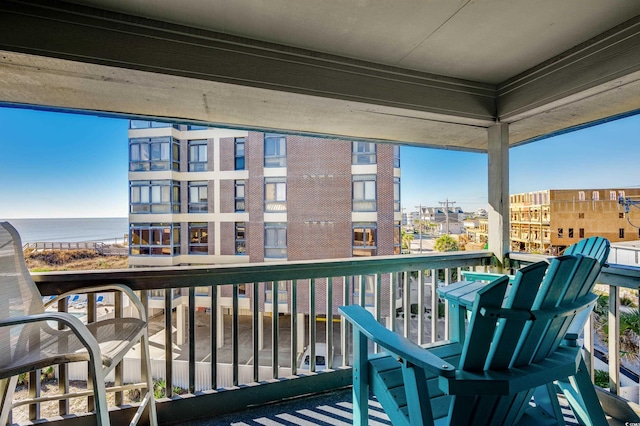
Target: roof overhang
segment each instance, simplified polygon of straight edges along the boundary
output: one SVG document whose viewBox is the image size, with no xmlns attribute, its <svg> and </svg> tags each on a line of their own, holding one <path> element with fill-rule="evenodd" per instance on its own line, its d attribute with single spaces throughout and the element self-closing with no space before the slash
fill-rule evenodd
<svg viewBox="0 0 640 426">
<path fill-rule="evenodd" d="M 239 30 L 225 32 L 177 23 L 171 14 L 160 15 L 154 20 L 125 13 L 54 1 L 3 1 L 0 5 L 0 104 L 95 112 L 112 115 L 160 117 L 178 121 L 210 123 L 214 125 L 378 141 L 392 141 L 425 146 L 487 152 L 487 128 L 498 122 L 510 123 L 510 146 L 640 111 L 640 18 L 636 16 L 619 23 L 621 16 L 606 17 L 618 24 L 502 81 L 487 81 L 501 77 L 500 71 L 479 67 L 478 78 L 454 78 L 424 71 L 412 61 L 413 68 L 386 64 L 383 56 L 376 62 L 266 41 L 268 28 L 259 40 L 235 35 Z M 127 2 L 99 0 L 84 3 L 116 9 Z M 535 42 L 503 54 L 522 56 Z M 460 68 L 472 77 L 473 66 L 461 59 Z M 173 3 L 179 8 L 183 3 L 158 1 L 159 6 Z M 317 13 L 328 12 L 328 4 L 324 9 L 312 8 Z M 434 56 L 435 65 L 445 61 Z M 449 39 L 451 47 L 461 41 Z M 489 2 L 505 8 L 504 2 Z M 208 3 L 192 0 L 185 4 Z M 598 5 L 610 2 L 588 1 Z M 524 9 L 524 2 L 514 2 Z"/>
</svg>

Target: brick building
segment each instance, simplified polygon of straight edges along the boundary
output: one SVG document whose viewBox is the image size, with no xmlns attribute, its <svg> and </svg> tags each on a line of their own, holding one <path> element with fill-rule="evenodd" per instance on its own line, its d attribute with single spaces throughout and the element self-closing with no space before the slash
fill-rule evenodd
<svg viewBox="0 0 640 426">
<path fill-rule="evenodd" d="M 240 263 L 344 258 L 354 256 L 390 255 L 400 253 L 400 231 L 401 223 L 399 146 L 395 145 L 190 126 L 137 120 L 131 120 L 129 134 L 130 160 L 129 176 L 130 192 L 130 248 L 129 265 L 134 266 L 155 266 Z M 282 283 L 281 300 L 286 300 L 286 283 Z M 286 304 L 280 311 L 286 312 Z"/>
</svg>

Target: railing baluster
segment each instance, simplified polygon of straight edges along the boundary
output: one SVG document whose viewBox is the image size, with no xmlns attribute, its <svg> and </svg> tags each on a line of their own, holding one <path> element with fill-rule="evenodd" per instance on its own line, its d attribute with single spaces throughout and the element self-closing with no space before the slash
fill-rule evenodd
<svg viewBox="0 0 640 426">
<path fill-rule="evenodd" d="M 432 343 L 437 341 L 438 321 L 438 296 L 437 292 L 438 278 L 438 269 L 434 269 L 430 271 L 432 275 L 431 294 L 431 341 Z"/>
<path fill-rule="evenodd" d="M 410 328 L 411 306 L 411 292 L 410 279 L 409 274 L 404 274 L 403 279 L 403 327 L 404 331 L 403 333 L 405 337 L 410 339 Z"/>
<path fill-rule="evenodd" d="M 611 393 L 618 395 L 620 387 L 620 355 L 619 351 L 620 347 L 619 343 L 620 329 L 619 317 L 620 315 L 619 286 L 609 286 L 609 299 L 608 322 L 608 329 L 609 333 L 608 340 L 610 389 Z"/>
<path fill-rule="evenodd" d="M 279 281 L 274 281 L 272 284 L 272 377 L 276 379 L 279 375 L 278 366 L 279 361 L 278 357 L 279 341 L 279 332 L 278 334 L 279 323 L 278 319 L 279 313 Z"/>
<path fill-rule="evenodd" d="M 390 285 L 390 289 L 389 294 L 390 294 L 389 307 L 389 322 L 387 326 L 390 330 L 395 331 L 396 329 L 395 321 L 396 317 L 397 307 L 396 305 L 397 291 L 399 281 L 400 271 L 391 273 Z"/>
<path fill-rule="evenodd" d="M 41 371 L 42 370 L 38 369 L 29 373 L 29 383 L 28 390 L 29 398 L 35 398 L 40 397 L 41 379 Z M 41 403 L 37 402 L 29 405 L 29 419 L 34 420 L 40 417 L 40 404 Z"/>
<path fill-rule="evenodd" d="M 445 280 L 444 285 L 447 286 L 451 284 L 451 269 L 446 267 L 445 272 Z M 445 310 L 444 308 L 445 322 L 449 317 L 449 304 L 445 303 L 444 306 Z M 444 338 L 445 340 L 449 339 L 449 327 L 444 327 Z M 437 287 L 437 280 L 436 282 L 436 289 Z"/>
<path fill-rule="evenodd" d="M 417 279 L 418 283 L 418 292 L 417 290 L 418 298 L 418 332 L 417 343 L 420 345 L 425 343 L 425 323 L 425 314 L 424 316 L 425 308 L 425 297 L 424 288 L 425 284 L 424 273 L 422 269 L 418 271 L 418 275 Z M 407 270 L 406 275 L 410 274 Z"/>
<path fill-rule="evenodd" d="M 341 339 L 342 366 L 348 366 L 349 343 L 348 334 L 348 324 L 345 318 L 342 315 L 340 319 Z M 349 305 L 349 283 L 348 278 L 346 275 L 343 279 L 343 305 Z"/>
<path fill-rule="evenodd" d="M 218 285 L 211 285 L 210 303 L 211 308 L 210 311 L 210 349 L 211 371 L 211 375 L 210 379 L 211 385 L 211 389 L 218 389 L 217 378 L 217 364 L 218 358 L 217 354 L 218 342 L 218 308 L 217 310 L 218 302 Z M 257 305 L 257 298 L 255 298 L 256 302 L 253 304 Z"/>
<path fill-rule="evenodd" d="M 592 381 L 594 380 L 594 336 L 594 319 L 595 313 L 592 311 L 588 316 L 585 323 L 584 332 L 583 346 L 584 350 L 584 360 L 589 373 L 589 375 Z"/>
<path fill-rule="evenodd" d="M 315 294 L 316 290 L 315 282 L 315 278 L 311 278 L 309 284 L 309 338 L 310 358 L 310 362 L 309 367 L 310 371 L 316 371 L 316 343 L 317 339 L 316 334 L 316 303 L 315 305 L 316 298 Z"/>
<path fill-rule="evenodd" d="M 113 312 L 114 318 L 122 318 L 123 314 L 123 298 L 124 296 L 122 292 L 118 291 L 113 293 L 114 301 L 114 308 Z M 123 380 L 124 372 L 123 361 L 115 367 L 114 372 L 115 379 L 114 384 L 118 386 L 123 384 Z M 120 406 L 124 403 L 122 391 L 118 391 L 114 393 L 114 402 L 116 406 Z M 144 305 L 148 316 L 148 305 Z M 150 371 L 149 374 L 153 374 Z"/>
<path fill-rule="evenodd" d="M 191 394 L 195 393 L 195 374 L 196 346 L 196 338 L 195 334 L 196 330 L 196 310 L 195 287 L 190 287 L 188 293 L 188 303 L 189 341 L 189 352 L 188 369 L 189 373 L 188 384 L 188 392 Z M 179 328 L 181 325 L 178 325 Z"/>
<path fill-rule="evenodd" d="M 96 321 L 96 311 L 95 294 L 87 294 L 87 322 L 88 324 Z M 93 396 L 87 396 L 87 407 L 88 411 L 95 411 L 95 400 Z M 87 389 L 92 389 L 93 385 L 92 374 L 88 368 L 87 385 Z"/>
<path fill-rule="evenodd" d="M 233 380 L 233 386 L 238 386 L 239 382 L 239 367 L 238 369 L 239 361 L 239 320 L 238 315 L 239 311 L 238 290 L 238 285 L 236 284 L 232 286 L 232 358 Z"/>
<path fill-rule="evenodd" d="M 298 338 L 297 334 L 298 330 L 297 294 L 298 280 L 294 280 L 291 285 L 291 331 L 290 329 L 291 337 L 291 361 L 292 375 L 297 375 L 297 364 L 298 342 Z"/>
<path fill-rule="evenodd" d="M 165 313 L 165 376 L 165 388 L 166 390 L 165 395 L 168 399 L 172 396 L 173 380 L 173 351 L 172 344 L 173 346 L 172 331 L 172 314 L 173 290 L 170 288 L 165 289 L 165 305 L 164 309 Z"/>
<path fill-rule="evenodd" d="M 60 364 L 58 367 L 58 385 L 59 393 L 65 394 L 69 392 L 68 364 Z M 69 414 L 69 398 L 58 400 L 58 407 L 59 415 L 62 416 Z M 58 300 L 58 312 L 68 312 L 68 300 L 66 297 Z M 58 330 L 62 330 L 66 327 L 62 324 L 58 322 Z M 66 350 L 66 348 L 61 348 L 62 350 Z"/>
<path fill-rule="evenodd" d="M 252 313 L 252 340 L 253 348 L 252 346 L 253 354 L 253 380 L 258 383 L 259 379 L 259 336 L 259 302 L 258 304 L 259 296 L 259 286 L 257 282 L 252 283 L 253 308 Z"/>
<path fill-rule="evenodd" d="M 327 369 L 333 369 L 333 277 L 326 278 L 327 293 L 326 300 L 327 300 L 326 307 L 326 320 L 325 324 L 326 338 L 326 346 L 327 350 L 325 360 Z"/>
</svg>

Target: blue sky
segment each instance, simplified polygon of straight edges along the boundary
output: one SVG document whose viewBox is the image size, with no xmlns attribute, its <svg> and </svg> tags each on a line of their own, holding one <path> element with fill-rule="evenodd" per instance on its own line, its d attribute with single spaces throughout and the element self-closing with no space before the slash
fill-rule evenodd
<svg viewBox="0 0 640 426">
<path fill-rule="evenodd" d="M 93 116 L 7 108 L 0 108 L 0 218 L 89 217 L 126 217 L 128 210 L 128 182 L 127 121 Z M 543 189 L 633 187 L 640 186 L 640 169 L 637 155 L 640 131 L 640 116 L 633 116 L 514 148 L 510 152 L 510 193 L 516 193 Z M 433 206 L 448 199 L 468 212 L 487 207 L 487 154 L 407 147 L 401 147 L 402 187 L 401 199 L 406 211 L 413 211 L 418 204 Z"/>
</svg>

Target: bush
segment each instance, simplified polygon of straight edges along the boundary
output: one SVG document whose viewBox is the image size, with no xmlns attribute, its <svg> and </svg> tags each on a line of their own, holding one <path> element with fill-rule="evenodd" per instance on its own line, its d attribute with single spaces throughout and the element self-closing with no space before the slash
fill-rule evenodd
<svg viewBox="0 0 640 426">
<path fill-rule="evenodd" d="M 54 251 L 35 251 L 25 254 L 25 258 L 37 261 L 50 265 L 62 265 L 70 261 L 86 259 L 92 259 L 100 256 L 100 254 L 93 250 L 56 250 Z"/>
<path fill-rule="evenodd" d="M 434 249 L 437 251 L 442 252 L 459 251 L 459 247 L 457 242 L 454 238 L 449 235 L 443 235 L 435 241 Z"/>
<path fill-rule="evenodd" d="M 607 371 L 601 370 L 595 370 L 594 373 L 594 384 L 597 386 L 604 388 L 609 388 L 609 374 Z"/>
</svg>

